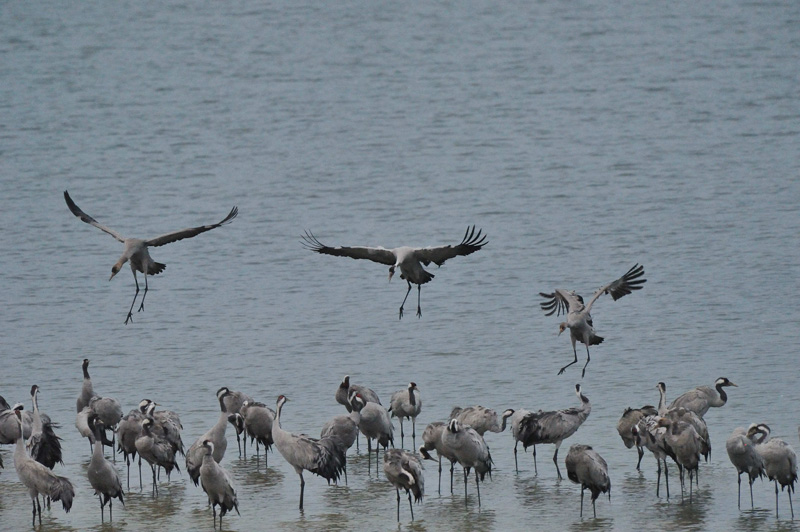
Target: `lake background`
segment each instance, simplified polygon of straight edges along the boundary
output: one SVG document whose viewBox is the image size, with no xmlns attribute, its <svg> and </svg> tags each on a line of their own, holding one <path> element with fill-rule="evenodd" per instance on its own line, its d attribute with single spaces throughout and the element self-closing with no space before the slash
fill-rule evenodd
<svg viewBox="0 0 800 532">
<path fill-rule="evenodd" d="M 571 443 L 591 443 L 609 463 L 613 500 L 598 499 L 598 520 L 578 518 L 580 487 L 555 478 L 551 444 L 539 447 L 539 477 L 527 453 L 515 474 L 510 433 L 487 434 L 496 470 L 482 487 L 480 510 L 471 481 L 466 509 L 458 471 L 455 494 L 436 493 L 436 465 L 426 463 L 426 498 L 411 526 L 406 499 L 401 500 L 401 529 L 428 530 L 796 530 L 783 492 L 776 522 L 772 484 L 755 482 L 756 511 L 737 511 L 735 473 L 723 446 L 733 428 L 760 421 L 798 448 L 798 294 L 800 290 L 800 32 L 800 4 L 793 2 L 543 2 L 314 3 L 124 2 L 5 3 L 0 9 L 0 128 L 1 246 L 0 395 L 29 407 L 29 386 L 41 386 L 40 407 L 61 425 L 66 464 L 56 471 L 71 478 L 77 491 L 73 510 L 44 512 L 47 530 L 105 530 L 86 475 L 89 454 L 73 425 L 83 357 L 88 357 L 96 392 L 118 398 L 127 412 L 146 396 L 180 413 L 187 447 L 218 419 L 215 391 L 223 384 L 273 406 L 278 394 L 286 394 L 283 428 L 316 436 L 325 420 L 344 411 L 332 397 L 344 374 L 378 392 L 383 402 L 413 379 L 421 388 L 423 408 L 417 427 L 446 418 L 454 405 L 552 410 L 577 405 L 573 384 L 580 382 L 594 409 L 586 422 L 561 448 L 561 466 Z M 242 516 L 225 516 L 225 530 L 395 530 L 395 492 L 382 475 L 367 475 L 366 456 L 350 451 L 349 485 L 333 487 L 306 473 L 305 513 L 298 512 L 299 480 L 276 451 L 266 472 L 253 459 L 239 460 L 231 430 L 224 465 L 235 476 Z M 655 496 L 655 461 L 649 454 L 637 473 L 635 451 L 625 449 L 614 427 L 624 407 L 657 403 L 656 382 L 666 381 L 668 399 L 724 375 L 736 383 L 725 407 L 707 413 L 713 449 L 711 463 L 702 465 L 694 502 L 681 504 L 674 466 L 671 501 Z M 403 321 L 396 317 L 406 286 L 379 264 L 311 254 L 298 241 L 307 228 L 328 245 L 455 245 L 472 223 L 489 235 L 482 252 L 448 261 L 424 288 L 421 319 L 415 318 L 412 292 Z M 564 287 L 588 295 L 638 262 L 644 264 L 648 281 L 643 290 L 616 302 L 603 297 L 593 309 L 595 328 L 607 341 L 594 349 L 584 380 L 578 364 L 555 375 L 572 357 L 568 336 L 556 337 L 559 319 L 542 313 L 538 293 Z M 122 325 L 135 288 L 127 266 L 111 283 L 106 279 L 123 246 L 69 214 L 62 196 L 65 189 L 87 213 L 125 235 L 142 237 L 218 221 L 236 204 L 241 214 L 231 225 L 151 252 L 168 269 L 150 281 L 146 310 Z M 205 494 L 183 474 L 162 485 L 157 501 L 134 480 L 124 509 L 115 504 L 114 529 L 211 529 Z M 25 530 L 30 524 L 30 501 L 13 468 L 13 447 L 5 447 L 0 482 L 0 529 Z"/>
</svg>

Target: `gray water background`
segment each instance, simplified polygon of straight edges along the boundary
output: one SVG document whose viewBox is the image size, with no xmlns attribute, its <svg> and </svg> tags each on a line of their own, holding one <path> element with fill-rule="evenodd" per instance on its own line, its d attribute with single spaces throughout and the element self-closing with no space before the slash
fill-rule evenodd
<svg viewBox="0 0 800 532">
<path fill-rule="evenodd" d="M 285 393 L 284 428 L 315 435 L 326 419 L 343 412 L 332 396 L 344 373 L 376 390 L 384 400 L 414 379 L 422 390 L 423 408 L 417 427 L 445 418 L 453 405 L 481 404 L 493 408 L 559 409 L 577 404 L 572 386 L 580 381 L 594 408 L 585 425 L 561 447 L 561 465 L 570 443 L 591 443 L 609 462 L 613 498 L 598 500 L 598 520 L 578 518 L 579 487 L 556 479 L 549 446 L 540 446 L 538 478 L 528 453 L 515 474 L 510 433 L 486 435 L 496 464 L 492 480 L 483 484 L 480 510 L 471 484 L 466 509 L 459 475 L 454 495 L 436 492 L 436 465 L 426 464 L 427 495 L 411 526 L 404 498 L 399 528 L 417 530 L 795 530 L 782 492 L 780 521 L 775 520 L 772 484 L 755 483 L 756 510 L 737 511 L 735 473 L 723 445 L 733 428 L 761 420 L 797 448 L 799 250 L 800 4 L 796 2 L 292 2 L 267 5 L 249 2 L 11 2 L 0 5 L 0 247 L 2 255 L 0 330 L 0 392 L 9 402 L 28 401 L 30 384 L 41 385 L 41 407 L 62 425 L 66 463 L 56 471 L 72 478 L 78 493 L 70 515 L 57 507 L 44 515 L 46 530 L 107 530 L 85 475 L 89 454 L 73 425 L 83 357 L 89 357 L 96 392 L 118 398 L 127 412 L 146 396 L 181 414 L 187 446 L 217 420 L 216 389 L 225 384 L 269 404 Z M 225 530 L 395 530 L 395 492 L 382 477 L 367 476 L 365 455 L 350 454 L 349 485 L 333 487 L 307 473 L 305 513 L 297 512 L 298 477 L 276 451 L 265 464 L 238 458 L 231 430 L 224 464 L 236 478 L 242 516 L 225 517 Z M 624 407 L 657 402 L 656 382 L 666 381 L 669 398 L 723 375 L 737 383 L 726 407 L 708 412 L 713 460 L 702 466 L 693 504 L 655 497 L 655 463 L 650 455 L 635 472 L 635 452 L 624 448 L 614 427 Z M 422 291 L 422 319 L 414 317 L 413 292 L 403 321 L 396 314 L 406 286 L 379 264 L 311 254 L 298 241 L 306 228 L 330 245 L 455 245 L 471 223 L 486 231 L 490 242 L 480 253 L 448 261 Z M 544 316 L 537 293 L 562 287 L 587 295 L 637 262 L 646 265 L 645 289 L 616 302 L 603 298 L 593 310 L 595 326 L 606 342 L 595 348 L 584 380 L 575 366 L 559 377 L 555 372 L 573 357 L 567 336 L 556 337 L 559 318 Z M 135 287 L 127 268 L 107 282 L 122 245 L 70 215 L 62 199 L 65 189 L 86 212 L 125 235 L 145 237 L 220 219 L 236 204 L 241 214 L 230 226 L 152 251 L 168 270 L 151 279 L 146 311 L 122 325 Z M 125 509 L 115 505 L 114 530 L 210 530 L 205 495 L 182 474 L 163 485 L 157 501 L 134 480 Z M 29 499 L 13 468 L 12 447 L 0 449 L 6 468 L 0 472 L 0 529 L 24 530 L 30 526 Z"/>
</svg>

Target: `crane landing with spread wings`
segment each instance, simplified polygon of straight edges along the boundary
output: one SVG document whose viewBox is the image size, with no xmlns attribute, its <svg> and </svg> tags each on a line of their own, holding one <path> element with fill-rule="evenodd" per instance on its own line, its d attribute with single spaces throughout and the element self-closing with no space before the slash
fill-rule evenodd
<svg viewBox="0 0 800 532">
<path fill-rule="evenodd" d="M 577 362 L 576 341 L 586 344 L 587 360 L 582 372 L 582 378 L 590 361 L 589 346 L 602 343 L 604 338 L 596 334 L 590 312 L 592 306 L 599 297 L 604 294 L 610 294 L 614 301 L 636 290 L 640 290 L 647 279 L 640 279 L 644 274 L 643 266 L 636 264 L 623 276 L 597 289 L 587 304 L 584 304 L 584 299 L 574 291 L 561 289 L 557 289 L 552 293 L 539 293 L 547 300 L 539 304 L 548 316 L 566 314 L 567 320 L 561 323 L 559 329 L 559 335 L 569 327 L 574 356 L 574 360 L 559 370 L 558 375 L 564 373 L 565 369 Z"/>
<path fill-rule="evenodd" d="M 95 227 L 110 235 L 125 245 L 122 255 L 112 268 L 110 280 L 117 274 L 125 263 L 129 262 L 135 280 L 136 290 L 125 324 L 132 320 L 132 310 L 140 290 L 137 277 L 137 271 L 144 274 L 145 280 L 144 292 L 138 311 L 144 310 L 144 302 L 148 289 L 147 276 L 159 274 L 166 268 L 166 264 L 155 262 L 150 256 L 148 248 L 160 246 L 195 236 L 199 234 L 224 225 L 233 220 L 238 215 L 238 208 L 234 206 L 226 217 L 216 224 L 194 227 L 171 232 L 149 239 L 127 238 L 98 222 L 79 208 L 70 197 L 67 191 L 64 191 L 64 197 L 68 207 L 72 213 L 82 221 Z"/>
<path fill-rule="evenodd" d="M 481 230 L 475 231 L 475 225 L 468 228 L 461 242 L 454 246 L 449 245 L 436 247 L 415 248 L 406 246 L 389 249 L 378 247 L 332 247 L 322 244 L 313 234 L 308 231 L 302 237 L 304 246 L 312 251 L 324 254 L 347 257 L 355 259 L 366 259 L 390 266 L 389 271 L 389 281 L 399 267 L 400 273 L 400 278 L 406 280 L 409 288 L 399 310 L 399 318 L 402 319 L 404 305 L 412 288 L 412 283 L 418 286 L 418 301 L 417 316 L 421 317 L 420 299 L 421 295 L 421 285 L 433 280 L 434 276 L 422 267 L 434 263 L 440 266 L 449 259 L 454 257 L 468 255 L 481 249 L 487 242 Z"/>
</svg>

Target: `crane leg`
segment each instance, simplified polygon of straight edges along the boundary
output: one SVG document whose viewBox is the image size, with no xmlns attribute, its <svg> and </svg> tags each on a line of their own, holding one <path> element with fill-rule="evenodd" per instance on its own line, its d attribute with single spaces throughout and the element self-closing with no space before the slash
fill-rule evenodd
<svg viewBox="0 0 800 532">
<path fill-rule="evenodd" d="M 662 474 L 661 466 L 661 462 L 660 458 L 657 458 L 657 496 L 658 498 L 660 494 L 660 490 L 661 472 Z"/>
<path fill-rule="evenodd" d="M 751 503 L 751 510 L 754 509 L 753 499 L 752 490 L 753 478 L 749 483 L 750 487 Z"/>
<path fill-rule="evenodd" d="M 468 472 L 466 467 L 464 467 L 463 472 L 464 476 L 465 496 L 465 506 L 467 506 L 467 482 Z"/>
<path fill-rule="evenodd" d="M 416 314 L 418 318 L 421 318 L 421 307 L 420 303 L 421 297 L 421 285 L 418 285 L 418 303 L 417 314 Z"/>
<path fill-rule="evenodd" d="M 441 460 L 441 455 L 439 455 L 438 458 L 438 493 L 441 494 L 441 475 L 442 471 Z"/>
<path fill-rule="evenodd" d="M 453 492 L 453 488 L 454 468 L 454 462 L 451 462 L 450 474 L 451 486 L 451 496 Z"/>
<path fill-rule="evenodd" d="M 787 489 L 787 495 L 789 500 L 791 515 L 793 521 L 794 519 L 793 506 L 791 496 L 791 494 L 793 490 L 793 484 L 789 486 L 789 489 Z"/>
<path fill-rule="evenodd" d="M 403 315 L 403 311 L 404 305 L 410 292 L 412 288 L 410 281 L 407 281 L 408 285 L 408 289 L 404 299 L 399 310 L 399 319 L 402 319 Z"/>
<path fill-rule="evenodd" d="M 637 447 L 638 459 L 636 469 L 638 472 L 640 469 L 640 465 L 644 455 L 644 450 L 642 447 L 638 446 Z"/>
<path fill-rule="evenodd" d="M 101 506 L 101 522 L 105 521 L 104 520 L 104 506 L 105 506 L 102 494 L 98 494 L 98 498 Z"/>
<path fill-rule="evenodd" d="M 586 349 L 587 351 L 587 360 L 583 368 L 582 373 L 582 379 L 585 375 L 585 371 L 590 361 L 590 356 L 588 346 L 588 344 Z"/>
<path fill-rule="evenodd" d="M 480 484 L 479 480 L 479 476 L 476 470 L 475 474 L 476 482 L 476 486 L 478 498 L 479 507 L 480 509 L 481 504 L 480 489 L 479 484 Z"/>
<path fill-rule="evenodd" d="M 536 447 L 534 443 L 533 448 L 533 454 L 535 470 L 535 476 L 538 476 L 538 468 L 536 458 Z"/>
<path fill-rule="evenodd" d="M 581 488 L 581 499 L 580 512 L 580 516 L 582 519 L 583 505 L 585 488 L 583 485 Z"/>
<path fill-rule="evenodd" d="M 137 278 L 135 270 L 134 271 L 134 277 L 136 289 L 135 294 L 128 313 L 127 316 L 125 323 L 127 325 L 129 321 L 132 321 L 132 310 L 140 290 L 139 287 Z"/>
<path fill-rule="evenodd" d="M 567 368 L 572 365 L 578 362 L 578 360 L 575 345 L 573 342 L 574 360 L 559 370 L 558 375 L 559 375 L 563 374 L 566 369 Z"/>
<path fill-rule="evenodd" d="M 666 460 L 666 456 L 664 459 L 664 472 L 665 482 L 666 488 L 667 500 L 669 500 L 669 494 L 668 473 L 668 468 Z"/>
<path fill-rule="evenodd" d="M 556 447 L 556 449 L 553 456 L 553 461 L 557 469 L 558 477 L 559 480 L 562 480 L 563 478 L 560 472 L 560 467 L 559 469 L 557 458 L 558 452 L 560 445 L 560 441 L 559 443 Z"/>
<path fill-rule="evenodd" d="M 515 470 L 517 474 L 519 472 L 518 469 L 517 452 L 518 440 L 515 443 L 514 450 L 515 466 Z"/>
<path fill-rule="evenodd" d="M 399 488 L 396 487 L 396 491 L 397 509 L 397 518 L 398 524 L 400 521 L 400 497 Z"/>
<path fill-rule="evenodd" d="M 409 503 L 410 510 L 411 514 L 411 518 L 412 522 L 414 521 L 413 508 L 411 497 L 411 493 L 409 492 L 407 492 Z"/>
<path fill-rule="evenodd" d="M 741 509 L 741 505 L 740 501 L 741 495 L 740 496 L 741 488 L 741 471 L 737 476 L 738 489 L 737 496 L 737 506 L 740 511 Z"/>
<path fill-rule="evenodd" d="M 592 501 L 593 509 L 593 516 L 596 520 L 596 501 L 593 497 Z"/>
<path fill-rule="evenodd" d="M 148 286 L 147 275 L 146 273 L 144 274 L 145 278 L 145 288 L 143 294 L 143 295 L 138 312 L 140 312 L 144 310 L 144 303 L 146 295 L 148 291 Z"/>
<path fill-rule="evenodd" d="M 301 483 L 300 488 L 300 496 L 299 509 L 303 511 L 303 499 L 305 482 L 301 471 L 300 476 Z"/>
</svg>

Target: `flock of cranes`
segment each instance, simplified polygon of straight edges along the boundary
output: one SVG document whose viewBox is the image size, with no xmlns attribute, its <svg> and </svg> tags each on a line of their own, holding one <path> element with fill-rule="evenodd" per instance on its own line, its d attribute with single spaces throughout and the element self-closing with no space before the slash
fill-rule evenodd
<svg viewBox="0 0 800 532">
<path fill-rule="evenodd" d="M 477 503 L 481 506 L 480 483 L 492 475 L 493 459 L 483 434 L 504 432 L 510 420 L 515 469 L 519 473 L 517 446 L 533 447 L 534 471 L 538 475 L 536 445 L 554 444 L 553 460 L 558 480 L 562 478 L 558 455 L 562 442 L 577 432 L 591 414 L 592 405 L 579 383 L 574 388 L 580 404 L 554 411 L 507 409 L 501 413 L 478 405 L 453 409 L 447 419 L 428 423 L 422 434 L 422 444 L 416 449 L 416 422 L 422 411 L 422 394 L 415 381 L 393 394 L 387 409 L 373 390 L 352 383 L 346 375 L 333 396 L 348 412 L 330 419 L 321 429 L 319 439 L 283 429 L 280 416 L 289 398 L 280 394 L 273 409 L 243 393 L 222 386 L 216 393 L 219 409 L 218 420 L 185 450 L 181 435 L 183 428 L 178 415 L 145 398 L 125 416 L 119 401 L 96 393 L 88 370 L 89 359 L 83 359 L 83 382 L 76 403 L 76 429 L 89 440 L 91 453 L 86 475 L 100 502 L 102 520 L 106 504 L 112 520 L 113 498 L 124 504 L 124 488 L 115 464 L 104 456 L 106 445 L 123 456 L 127 470 L 126 489 L 130 489 L 130 464 L 138 459 L 140 491 L 142 487 L 141 460 L 151 465 L 153 497 L 157 497 L 161 468 L 168 479 L 183 463 L 190 480 L 206 492 L 215 527 L 228 512 L 240 510 L 232 476 L 221 464 L 227 449 L 227 425 L 232 425 L 241 455 L 248 438 L 266 453 L 274 446 L 300 477 L 299 509 L 303 510 L 306 470 L 331 482 L 347 481 L 347 453 L 362 434 L 367 440 L 368 472 L 374 443 L 377 474 L 382 447 L 384 475 L 397 492 L 397 518 L 400 522 L 400 489 L 406 491 L 413 521 L 413 502 L 421 502 L 425 493 L 422 461 L 438 461 L 438 489 L 441 494 L 442 457 L 450 462 L 450 488 L 452 494 L 455 463 L 463 467 L 464 497 L 467 505 L 468 476 L 474 474 Z M 710 408 L 723 406 L 728 399 L 724 388 L 737 385 L 722 376 L 713 387 L 697 387 L 666 405 L 666 384 L 658 383 L 660 405 L 625 409 L 617 427 L 625 446 L 638 449 L 637 470 L 647 449 L 656 457 L 657 468 L 656 496 L 660 496 L 662 470 L 669 499 L 668 457 L 679 467 L 682 497 L 688 472 L 690 501 L 702 458 L 710 456 L 711 444 L 704 416 Z M 41 502 L 60 501 L 68 513 L 76 493 L 71 481 L 52 472 L 56 464 L 63 463 L 58 426 L 38 410 L 38 385 L 31 388 L 32 412 L 19 403 L 12 407 L 0 396 L 0 444 L 15 444 L 14 465 L 31 498 L 34 527 L 37 515 L 41 525 Z M 389 281 L 398 269 L 408 288 L 398 312 L 402 320 L 404 306 L 414 284 L 418 290 L 417 317 L 421 317 L 421 286 L 435 277 L 423 267 L 474 253 L 487 244 L 486 236 L 472 225 L 457 245 L 420 248 L 332 247 L 323 244 L 308 230 L 302 237 L 304 246 L 315 253 L 369 260 L 389 266 Z M 797 478 L 797 458 L 789 443 L 770 436 L 770 428 L 761 422 L 734 430 L 725 446 L 738 475 L 740 504 L 741 474 L 747 472 L 753 506 L 752 484 L 763 475 L 775 483 L 777 517 L 779 488 L 787 490 L 793 518 L 792 495 Z M 559 325 L 559 335 L 569 328 L 574 360 L 559 369 L 559 375 L 578 361 L 576 343 L 585 344 L 587 357 L 581 373 L 583 377 L 590 360 L 589 348 L 604 341 L 595 331 L 590 309 L 602 295 L 609 294 L 614 301 L 644 287 L 644 267 L 637 263 L 622 276 L 598 288 L 587 302 L 575 291 L 560 289 L 540 294 L 545 300 L 540 305 L 547 315 L 567 316 Z M 151 259 L 148 249 L 192 237 L 229 223 L 239 214 L 236 206 L 218 223 L 170 232 L 151 239 L 126 238 L 100 223 L 80 209 L 65 190 L 64 198 L 70 211 L 81 220 L 109 234 L 125 245 L 122 255 L 112 268 L 112 279 L 126 262 L 130 265 L 137 288 L 124 324 L 130 323 L 139 291 L 137 272 L 144 274 L 145 286 L 138 311 L 143 311 L 148 288 L 147 276 L 161 273 L 166 266 Z M 564 460 L 568 478 L 581 486 L 581 517 L 585 489 L 590 490 L 594 516 L 598 495 L 612 492 L 607 463 L 591 445 L 573 444 Z M 404 420 L 411 420 L 414 447 L 405 451 Z M 393 417 L 399 419 L 401 448 L 395 448 Z"/>
<path fill-rule="evenodd" d="M 232 475 L 221 465 L 227 450 L 227 425 L 233 425 L 238 439 L 243 435 L 246 456 L 247 439 L 263 447 L 266 454 L 273 446 L 300 477 L 299 508 L 304 506 L 305 471 L 337 484 L 346 473 L 348 451 L 362 434 L 367 440 L 369 470 L 374 442 L 377 467 L 381 447 L 384 475 L 397 492 L 397 517 L 400 522 L 400 489 L 406 491 L 413 521 L 413 503 L 422 501 L 425 494 L 423 460 L 438 462 L 438 490 L 441 494 L 442 457 L 450 462 L 450 489 L 452 494 L 455 463 L 463 468 L 464 502 L 468 505 L 468 477 L 474 474 L 477 505 L 481 506 L 480 483 L 492 474 L 494 460 L 484 437 L 487 432 L 503 433 L 510 421 L 516 472 L 518 468 L 517 445 L 533 446 L 534 471 L 537 476 L 536 445 L 553 444 L 556 476 L 562 478 L 557 455 L 562 442 L 577 432 L 591 414 L 592 406 L 579 383 L 574 388 L 580 405 L 553 411 L 508 409 L 500 413 L 480 405 L 453 408 L 447 420 L 428 423 L 422 434 L 422 445 L 412 450 L 394 448 L 394 427 L 390 416 L 412 419 L 412 440 L 417 441 L 413 422 L 422 411 L 422 393 L 414 381 L 394 393 L 388 410 L 373 389 L 352 383 L 347 375 L 334 393 L 334 400 L 344 405 L 349 412 L 330 418 L 317 438 L 283 429 L 280 416 L 289 399 L 283 394 L 277 398 L 275 411 L 241 392 L 222 387 L 215 393 L 220 412 L 216 422 L 184 451 L 181 420 L 176 412 L 156 409 L 158 403 L 145 398 L 124 417 L 116 399 L 98 395 L 89 374 L 89 359 L 83 360 L 83 381 L 76 404 L 76 429 L 92 446 L 86 475 L 99 500 L 102 519 L 107 504 L 111 520 L 114 498 L 124 505 L 124 485 L 115 464 L 104 455 L 106 445 L 123 456 L 128 470 L 126 486 L 130 490 L 130 464 L 138 458 L 140 491 L 142 487 L 141 460 L 151 465 L 153 497 L 158 497 L 159 471 L 163 469 L 169 483 L 172 470 L 180 472 L 179 455 L 191 480 L 206 492 L 216 528 L 219 506 L 219 528 L 226 513 L 240 510 Z M 702 456 L 707 460 L 712 448 L 704 418 L 709 409 L 723 407 L 728 399 L 725 388 L 737 385 L 722 376 L 711 386 L 701 386 L 684 393 L 667 405 L 665 383 L 658 383 L 659 405 L 625 409 L 616 427 L 626 447 L 639 449 L 637 470 L 647 449 L 653 453 L 659 468 L 655 494 L 659 496 L 662 466 L 669 500 L 668 457 L 679 469 L 683 499 L 687 472 L 690 503 Z M 54 464 L 62 461 L 60 437 L 55 435 L 56 424 L 38 410 L 39 385 L 31 388 L 32 414 L 19 402 L 12 407 L 0 396 L 0 443 L 15 444 L 14 465 L 32 500 L 32 525 L 41 520 L 41 504 L 59 500 L 68 513 L 76 493 L 71 480 L 53 473 Z M 739 504 L 741 508 L 741 473 L 747 473 L 753 508 L 753 482 L 763 476 L 775 484 L 777 518 L 779 492 L 786 489 L 793 519 L 792 495 L 797 479 L 797 456 L 789 443 L 770 436 L 771 428 L 762 422 L 734 429 L 725 446 L 739 479 Z M 589 489 L 595 518 L 597 497 L 612 492 L 607 462 L 591 445 L 573 444 L 564 460 L 568 479 L 581 486 L 581 517 L 585 490 Z"/>
<path fill-rule="evenodd" d="M 484 234 L 473 225 L 467 229 L 459 244 L 430 247 L 417 247 L 403 246 L 391 249 L 381 247 L 349 246 L 332 247 L 323 244 L 310 232 L 306 230 L 301 242 L 307 249 L 322 254 L 368 260 L 389 266 L 389 281 L 400 269 L 400 278 L 406 280 L 408 288 L 399 310 L 399 319 L 403 318 L 404 306 L 413 284 L 417 284 L 418 294 L 417 317 L 421 317 L 421 286 L 433 280 L 434 275 L 423 268 L 433 263 L 440 267 L 451 258 L 469 255 L 480 250 L 488 243 Z M 557 374 L 563 374 L 568 367 L 578 362 L 576 344 L 581 341 L 586 347 L 587 358 L 582 370 L 582 378 L 590 361 L 589 346 L 602 343 L 604 338 L 596 334 L 590 310 L 600 296 L 608 293 L 615 300 L 642 288 L 645 282 L 643 266 L 636 264 L 621 277 L 602 286 L 595 291 L 586 305 L 582 296 L 572 290 L 556 289 L 551 293 L 539 293 L 546 300 L 540 304 L 547 316 L 566 314 L 566 321 L 559 324 L 559 335 L 569 328 L 574 360 L 561 368 Z M 134 277 L 136 291 L 124 324 L 131 322 L 133 309 L 140 290 L 136 272 L 144 274 L 145 286 L 138 311 L 143 311 L 148 288 L 147 275 L 156 275 L 164 271 L 167 265 L 153 261 L 148 248 L 160 246 L 195 236 L 230 223 L 238 214 L 238 208 L 234 206 L 226 217 L 218 223 L 173 231 L 150 239 L 126 238 L 93 218 L 75 204 L 68 192 L 64 190 L 64 198 L 70 211 L 82 221 L 95 227 L 112 236 L 125 245 L 122 255 L 112 268 L 111 280 L 127 261 Z M 346 403 L 348 398 L 339 398 L 339 402 Z"/>
</svg>

